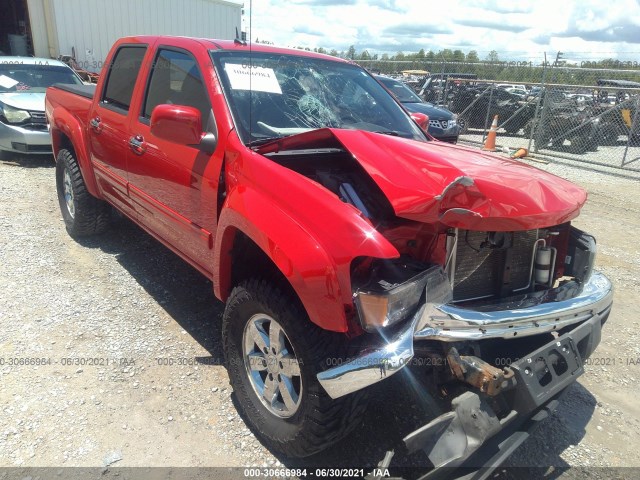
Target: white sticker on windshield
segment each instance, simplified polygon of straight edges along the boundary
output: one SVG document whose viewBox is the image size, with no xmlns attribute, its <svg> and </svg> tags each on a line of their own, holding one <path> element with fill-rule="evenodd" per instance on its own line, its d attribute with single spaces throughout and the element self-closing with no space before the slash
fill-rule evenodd
<svg viewBox="0 0 640 480">
<path fill-rule="evenodd" d="M 0 75 L 0 87 L 7 88 L 11 88 L 18 84 L 19 82 L 9 77 L 4 75 Z"/>
<path fill-rule="evenodd" d="M 281 88 L 276 77 L 273 69 L 255 66 L 251 67 L 246 65 L 232 64 L 225 64 L 225 69 L 231 84 L 231 88 L 235 90 L 250 90 L 271 93 L 282 94 Z"/>
</svg>

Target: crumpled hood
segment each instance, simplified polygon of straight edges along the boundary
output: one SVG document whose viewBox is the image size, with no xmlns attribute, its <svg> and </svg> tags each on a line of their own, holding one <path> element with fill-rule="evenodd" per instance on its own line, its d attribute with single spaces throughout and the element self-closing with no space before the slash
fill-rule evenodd
<svg viewBox="0 0 640 480">
<path fill-rule="evenodd" d="M 426 223 L 439 222 L 451 227 L 475 230 L 496 231 L 527 230 L 552 226 L 571 220 L 577 216 L 588 195 L 583 189 L 563 179 L 523 163 L 466 147 L 454 146 L 437 142 L 421 142 L 358 130 L 320 129 L 280 139 L 262 146 L 256 151 L 262 154 L 292 149 L 338 147 L 350 152 L 371 177 L 389 200 L 397 216 Z"/>
<path fill-rule="evenodd" d="M 9 92 L 11 93 L 0 93 L 0 102 L 17 109 L 24 110 L 44 112 L 45 110 L 45 93 Z"/>
</svg>

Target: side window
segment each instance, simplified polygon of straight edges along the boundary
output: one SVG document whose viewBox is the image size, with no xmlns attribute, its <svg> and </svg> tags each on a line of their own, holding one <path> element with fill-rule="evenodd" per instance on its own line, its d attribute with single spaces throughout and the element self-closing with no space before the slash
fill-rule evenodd
<svg viewBox="0 0 640 480">
<path fill-rule="evenodd" d="M 205 128 L 209 119 L 211 108 L 210 102 L 206 92 L 201 73 L 194 58 L 188 53 L 167 49 L 160 49 L 156 57 L 149 81 L 142 111 L 142 117 L 150 119 L 153 109 L 159 104 L 174 104 L 194 107 L 201 112 L 202 124 Z"/>
<path fill-rule="evenodd" d="M 112 105 L 128 111 L 131 101 L 133 91 L 142 62 L 146 52 L 147 46 L 125 46 L 118 50 L 110 67 L 102 101 L 107 104 Z"/>
</svg>

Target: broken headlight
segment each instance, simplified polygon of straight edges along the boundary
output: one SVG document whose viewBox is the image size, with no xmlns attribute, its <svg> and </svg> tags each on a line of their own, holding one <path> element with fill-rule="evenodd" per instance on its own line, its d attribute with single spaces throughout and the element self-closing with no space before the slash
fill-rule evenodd
<svg viewBox="0 0 640 480">
<path fill-rule="evenodd" d="M 373 266 L 366 282 L 354 288 L 354 300 L 363 329 L 369 332 L 392 325 L 404 319 L 413 312 L 424 297 L 425 288 L 429 278 L 429 271 L 426 265 L 396 261 L 380 261 Z"/>
</svg>

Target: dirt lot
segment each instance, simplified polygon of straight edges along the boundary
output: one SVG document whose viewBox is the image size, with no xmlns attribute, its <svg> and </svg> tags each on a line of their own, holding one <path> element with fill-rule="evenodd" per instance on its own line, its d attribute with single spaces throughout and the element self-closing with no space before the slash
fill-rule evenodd
<svg viewBox="0 0 640 480">
<path fill-rule="evenodd" d="M 268 466 L 357 467 L 373 465 L 410 430 L 427 422 L 432 416 L 422 396 L 398 375 L 378 385 L 363 425 L 339 445 L 320 455 L 298 462 L 274 457 L 250 432 L 237 414 L 222 359 L 219 331 L 223 305 L 213 297 L 211 284 L 132 224 L 121 220 L 107 236 L 76 243 L 65 232 L 56 200 L 53 163 L 50 159 L 18 156 L 0 160 L 0 423 L 0 467 Z M 598 267 L 612 278 L 617 290 L 613 313 L 603 332 L 603 339 L 584 375 L 564 398 L 559 409 L 509 461 L 510 466 L 617 466 L 640 466 L 640 405 L 637 400 L 640 393 L 640 295 L 640 195 L 638 178 L 627 178 L 564 165 L 548 165 L 543 168 L 582 184 L 590 193 L 590 200 L 576 224 L 599 238 Z M 419 465 L 424 459 L 396 454 L 397 465 Z M 580 478 L 599 478 L 598 470 L 580 470 Z M 27 359 L 40 365 L 11 365 L 12 359 Z M 577 479 L 574 470 L 550 475 Z M 0 470 L 0 478 L 9 478 L 13 470 Z"/>
</svg>

